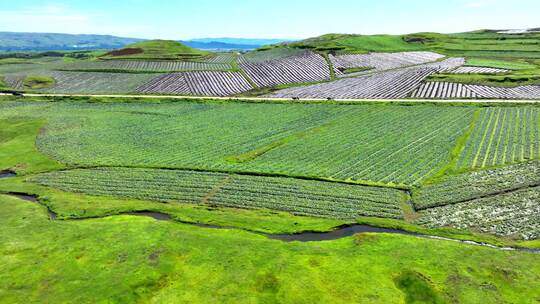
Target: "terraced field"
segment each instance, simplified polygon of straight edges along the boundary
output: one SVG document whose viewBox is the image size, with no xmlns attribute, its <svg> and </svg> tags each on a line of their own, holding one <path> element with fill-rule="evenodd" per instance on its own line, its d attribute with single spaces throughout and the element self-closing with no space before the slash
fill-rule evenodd
<svg viewBox="0 0 540 304">
<path fill-rule="evenodd" d="M 270 87 L 278 85 L 286 84 L 303 83 L 330 80 L 331 76 L 329 66 L 323 56 L 309 51 L 306 51 L 299 54 L 271 60 L 255 60 L 255 64 L 247 60 L 241 61 L 240 66 L 250 78 L 260 87 Z"/>
<path fill-rule="evenodd" d="M 416 98 L 430 99 L 439 98 L 467 98 L 500 99 L 536 99 L 540 97 L 540 86 L 536 85 L 511 87 L 511 88 L 477 85 L 443 82 L 427 82 L 411 93 L 411 97 Z"/>
<path fill-rule="evenodd" d="M 466 67 L 461 67 L 451 71 L 451 73 L 456 74 L 488 74 L 505 73 L 510 71 L 506 69 L 502 69 L 487 67 L 478 67 L 464 66 Z"/>
<path fill-rule="evenodd" d="M 268 97 L 283 98 L 315 98 L 324 99 L 328 98 L 333 99 L 396 99 L 408 97 L 414 90 L 418 88 L 427 77 L 438 72 L 456 68 L 462 65 L 464 61 L 460 58 L 454 58 L 445 60 L 440 62 L 422 65 L 421 66 L 381 72 L 368 75 L 340 79 L 336 81 L 305 86 L 288 88 L 273 93 Z"/>
<path fill-rule="evenodd" d="M 240 58 L 240 63 L 248 63 L 252 64 L 263 63 L 269 61 L 287 58 L 287 57 L 291 57 L 304 54 L 305 51 L 295 48 L 276 48 L 274 49 L 266 50 L 250 52 L 246 54 L 243 54 Z"/>
<path fill-rule="evenodd" d="M 185 95 L 208 96 L 228 96 L 244 92 L 253 89 L 252 85 L 244 78 L 242 74 L 237 72 L 209 71 L 201 71 L 199 72 L 190 72 L 166 74 L 157 77 L 137 88 L 136 91 L 140 93 L 151 94 L 172 94 Z"/>
<path fill-rule="evenodd" d="M 121 73 L 86 72 L 73 72 L 54 71 L 47 73 L 57 81 L 54 87 L 42 90 L 43 92 L 58 93 L 75 93 L 98 94 L 127 93 L 134 92 L 138 87 L 156 77 L 156 74 L 143 74 Z"/>
<path fill-rule="evenodd" d="M 399 68 L 432 62 L 442 59 L 445 56 L 431 52 L 402 52 L 400 53 L 381 53 L 359 54 L 348 54 L 335 56 L 330 54 L 329 57 L 333 64 L 337 69 L 342 70 L 357 68 L 372 68 L 377 71 L 381 71 Z"/>
<path fill-rule="evenodd" d="M 171 61 L 141 61 L 119 60 L 95 61 L 84 61 L 68 64 L 61 68 L 62 70 L 71 71 L 106 72 L 153 72 L 161 73 L 187 71 L 224 71 L 231 70 L 232 66 L 228 63 L 225 62 L 231 58 L 222 56 L 218 56 L 207 62 Z"/>
</svg>

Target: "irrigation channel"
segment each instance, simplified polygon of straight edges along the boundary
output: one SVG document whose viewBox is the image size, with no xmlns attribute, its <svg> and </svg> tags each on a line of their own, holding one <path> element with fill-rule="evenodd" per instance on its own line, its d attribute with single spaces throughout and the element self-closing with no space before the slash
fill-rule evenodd
<svg viewBox="0 0 540 304">
<path fill-rule="evenodd" d="M 272 234 L 253 231 L 246 229 L 230 226 L 221 226 L 205 224 L 185 222 L 180 223 L 211 229 L 231 229 L 242 230 L 268 237 L 270 239 L 288 242 L 298 241 L 301 242 L 311 242 L 335 240 L 352 236 L 358 233 L 381 233 L 406 235 L 423 238 L 457 242 L 464 244 L 486 247 L 499 250 L 508 251 L 522 251 L 540 254 L 540 249 L 520 247 L 504 247 L 468 240 L 461 240 L 411 232 L 403 230 L 378 227 L 358 224 L 346 225 L 338 227 L 334 230 L 327 232 L 304 232 L 293 234 Z M 152 218 L 158 221 L 176 221 L 169 215 L 164 213 L 152 211 L 134 211 L 132 212 L 125 212 L 117 214 L 86 218 L 78 218 L 63 220 L 68 221 L 72 220 L 77 221 L 123 215 L 147 217 Z M 57 220 L 57 214 L 47 206 L 39 202 L 38 197 L 30 194 L 15 192 L 3 193 L 3 194 L 34 203 L 46 208 L 50 220 Z M 8 171 L 0 171 L 0 179 L 15 177 L 15 173 Z"/>
</svg>

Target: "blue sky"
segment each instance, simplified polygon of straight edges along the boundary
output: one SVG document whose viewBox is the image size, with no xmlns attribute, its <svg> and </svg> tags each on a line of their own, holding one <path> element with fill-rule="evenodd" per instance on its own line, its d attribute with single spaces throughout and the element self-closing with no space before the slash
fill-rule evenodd
<svg viewBox="0 0 540 304">
<path fill-rule="evenodd" d="M 142 0 L 59 0 L 55 1 L 39 0 L 0 0 L 0 31 L 80 33 L 105 34 L 144 38 L 181 39 L 212 37 L 277 38 L 306 38 L 327 33 L 394 34 L 424 31 L 455 32 L 487 28 L 514 29 L 540 27 L 540 0 L 448 0 L 444 1 L 424 0 L 227 0 L 184 0 L 180 1 Z"/>
</svg>

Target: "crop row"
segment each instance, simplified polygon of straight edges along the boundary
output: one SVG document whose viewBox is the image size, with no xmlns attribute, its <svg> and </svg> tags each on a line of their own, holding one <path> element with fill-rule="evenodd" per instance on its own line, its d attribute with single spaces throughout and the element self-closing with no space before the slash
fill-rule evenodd
<svg viewBox="0 0 540 304">
<path fill-rule="evenodd" d="M 229 65 L 236 61 L 238 56 L 234 53 L 217 53 L 219 54 L 215 54 L 215 56 L 205 61 L 205 62 L 209 63 L 220 64 L 229 64 Z"/>
<path fill-rule="evenodd" d="M 67 191 L 95 195 L 120 197 L 165 202 L 177 202 L 249 209 L 260 208 L 290 212 L 296 214 L 336 218 L 352 219 L 362 216 L 371 216 L 401 218 L 400 202 L 402 198 L 401 192 L 397 190 L 306 180 L 292 180 L 288 178 L 233 175 L 228 174 L 174 170 L 119 168 L 98 168 L 66 171 L 42 174 L 32 179 L 33 182 Z"/>
<path fill-rule="evenodd" d="M 351 54 L 332 56 L 334 55 L 329 55 L 329 57 L 335 67 L 339 69 L 362 68 L 362 67 L 375 69 L 376 71 L 380 71 L 415 65 L 431 62 L 444 58 L 444 56 L 433 52 L 402 52 L 398 53 L 381 53 L 359 54 Z"/>
<path fill-rule="evenodd" d="M 241 73 L 235 72 L 205 71 L 188 72 L 168 74 L 159 76 L 147 83 L 137 88 L 137 92 L 144 93 L 175 94 L 211 96 L 228 96 L 251 90 L 253 86 L 243 77 Z"/>
<path fill-rule="evenodd" d="M 531 160 L 540 159 L 540 109 L 531 107 L 529 108 L 489 108 L 483 109 L 472 133 L 469 138 L 457 163 L 457 169 L 482 168 L 504 165 Z"/>
<path fill-rule="evenodd" d="M 477 94 L 468 88 L 468 86 L 460 83 L 436 82 L 428 82 L 423 84 L 416 90 L 411 94 L 411 97 L 416 98 L 478 98 Z"/>
<path fill-rule="evenodd" d="M 375 73 L 368 75 L 346 78 L 331 82 L 284 89 L 273 93 L 269 97 L 288 98 L 310 98 L 353 99 L 391 99 L 404 98 L 410 95 L 412 91 L 418 88 L 425 79 L 432 74 L 446 70 L 455 68 L 463 64 L 463 58 L 451 58 L 438 62 L 425 64 L 420 66 Z"/>
<path fill-rule="evenodd" d="M 106 73 L 100 72 L 75 72 L 54 71 L 47 73 L 57 81 L 55 87 L 44 89 L 45 92 L 60 93 L 127 93 L 132 92 L 138 87 L 153 78 L 155 74 Z"/>
<path fill-rule="evenodd" d="M 110 71 L 145 72 L 168 72 L 191 71 L 213 71 L 230 70 L 232 65 L 225 63 L 197 62 L 179 61 L 144 61 L 112 60 L 110 61 L 81 61 L 74 63 L 70 63 L 61 68 L 62 70 L 85 71 Z"/>
<path fill-rule="evenodd" d="M 13 89 L 19 90 L 23 88 L 23 82 L 25 78 L 25 76 L 23 75 L 8 75 L 4 77 L 3 80 L 7 86 Z"/>
<path fill-rule="evenodd" d="M 410 92 L 418 87 L 425 78 L 437 71 L 429 68 L 421 68 L 419 69 L 409 69 L 383 72 L 370 75 L 343 79 L 331 82 L 300 87 L 287 88 L 273 93 L 270 97 L 287 98 L 321 98 L 344 99 L 355 99 L 370 98 L 375 99 L 402 98 L 407 96 Z"/>
<path fill-rule="evenodd" d="M 452 227 L 462 229 L 471 229 L 482 232 L 494 234 L 502 236 L 520 238 L 527 240 L 540 238 L 540 187 L 534 187 L 513 192 L 476 200 L 468 202 L 427 209 L 420 212 L 421 216 L 415 223 L 434 228 L 439 227 Z"/>
<path fill-rule="evenodd" d="M 308 51 L 306 51 L 300 54 L 283 58 L 257 63 L 242 62 L 240 65 L 247 75 L 260 87 L 269 87 L 284 84 L 303 83 L 330 80 L 330 69 L 325 59 L 321 55 Z"/>
<path fill-rule="evenodd" d="M 355 111 L 346 107 L 305 105 L 235 104 L 217 105 L 212 103 L 204 104 L 178 103 L 149 109 L 140 104 L 126 106 L 118 105 L 104 107 L 96 105 L 87 110 L 77 110 L 80 106 L 63 104 L 58 106 L 54 112 L 43 112 L 37 111 L 32 115 L 42 115 L 49 118 L 50 123 L 38 139 L 38 145 L 41 150 L 58 160 L 72 164 L 100 164 L 107 165 L 116 164 L 120 166 L 136 163 L 143 165 L 159 163 L 163 166 L 173 167 L 186 166 L 206 166 L 225 167 L 231 165 L 224 160 L 227 156 L 241 153 L 265 145 L 333 118 L 347 110 Z M 68 122 L 70 116 L 85 123 Z M 150 113 L 155 115 L 131 115 L 135 112 Z M 80 147 L 74 150 L 69 147 Z"/>
<path fill-rule="evenodd" d="M 506 73 L 510 70 L 494 68 L 486 67 L 477 67 L 463 66 L 465 67 L 460 67 L 454 70 L 450 71 L 450 73 L 455 74 L 487 74 Z"/>
<path fill-rule="evenodd" d="M 438 170 L 446 160 L 456 138 L 462 134 L 472 113 L 466 110 L 443 111 L 427 109 L 417 109 L 411 112 L 404 109 L 396 111 L 384 110 L 373 112 L 352 112 L 313 136 L 289 143 L 281 148 L 270 151 L 252 162 L 253 166 L 266 166 L 271 163 L 277 172 L 287 172 L 300 175 L 308 172 L 312 175 L 328 177 L 343 180 L 371 181 L 386 184 L 418 184 L 426 177 Z"/>
<path fill-rule="evenodd" d="M 411 94 L 411 97 L 418 98 L 486 98 L 509 99 L 535 99 L 540 98 L 540 86 L 528 85 L 530 86 L 520 86 L 512 88 L 475 85 L 469 85 L 456 83 L 440 82 L 426 82 Z"/>
<path fill-rule="evenodd" d="M 416 209 L 425 209 L 455 203 L 462 202 L 527 187 L 535 185 L 540 185 L 540 161 L 534 161 L 525 163 L 486 170 L 476 171 L 454 175 L 447 176 L 436 182 L 424 185 L 419 189 L 413 192 L 413 198 Z"/>
<path fill-rule="evenodd" d="M 254 64 L 261 63 L 274 60 L 283 59 L 289 57 L 305 54 L 303 50 L 295 48 L 274 48 L 267 50 L 262 50 L 250 52 L 239 57 L 240 63 L 244 64 L 248 64 L 250 63 Z"/>
<path fill-rule="evenodd" d="M 48 123 L 36 140 L 39 150 L 51 158 L 70 165 L 96 166 L 141 166 L 245 172 L 328 178 L 402 185 L 419 185 L 427 178 L 443 169 L 447 164 L 459 138 L 463 137 L 473 121 L 476 108 L 466 107 L 399 106 L 339 105 L 256 104 L 209 104 L 175 103 L 152 108 L 141 104 L 88 105 L 58 104 L 46 112 L 41 107 L 21 109 L 23 115 L 46 119 Z M 501 121 L 507 111 L 505 120 L 520 118 L 525 130 L 512 135 L 499 135 L 495 124 L 483 123 L 484 117 L 491 108 L 481 109 L 469 139 L 464 142 L 464 155 L 458 157 L 458 168 L 469 168 L 478 153 L 477 164 L 489 166 L 511 163 L 511 156 L 538 155 L 538 142 L 534 128 L 538 129 L 538 122 L 533 120 L 535 107 L 504 107 L 495 109 Z M 491 132 L 496 132 L 490 142 L 501 150 L 495 153 L 495 148 L 479 148 L 474 145 L 483 138 L 485 147 L 490 141 Z M 523 147 L 518 144 L 525 134 Z"/>
</svg>

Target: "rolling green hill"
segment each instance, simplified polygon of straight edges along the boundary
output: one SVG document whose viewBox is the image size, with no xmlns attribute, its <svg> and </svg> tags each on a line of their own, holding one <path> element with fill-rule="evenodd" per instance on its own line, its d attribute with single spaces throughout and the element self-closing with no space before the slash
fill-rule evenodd
<svg viewBox="0 0 540 304">
<path fill-rule="evenodd" d="M 205 58 L 207 56 L 211 53 L 189 47 L 181 43 L 170 40 L 151 40 L 130 44 L 124 48 L 112 51 L 101 57 L 101 59 L 120 59 L 153 60 L 192 60 Z"/>
<path fill-rule="evenodd" d="M 383 52 L 415 51 L 419 50 L 434 51 L 451 56 L 478 57 L 519 58 L 536 59 L 540 58 L 540 33 L 533 32 L 516 34 L 504 34 L 489 30 L 480 30 L 480 31 L 452 34 L 428 33 L 419 33 L 404 35 L 363 35 L 341 34 L 329 34 L 288 44 L 288 46 L 301 48 L 312 49 L 319 51 L 345 52 L 350 53 Z"/>
</svg>

